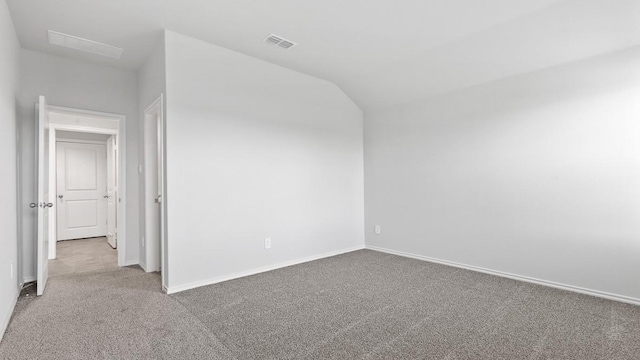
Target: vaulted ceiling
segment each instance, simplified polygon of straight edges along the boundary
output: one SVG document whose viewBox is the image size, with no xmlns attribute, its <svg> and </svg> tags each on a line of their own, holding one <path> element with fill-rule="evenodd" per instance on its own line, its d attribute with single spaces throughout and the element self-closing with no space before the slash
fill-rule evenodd
<svg viewBox="0 0 640 360">
<path fill-rule="evenodd" d="M 634 46 L 640 45 L 640 1 L 636 0 L 310 0 L 110 0 L 7 0 L 21 45 L 28 49 L 131 69 L 139 67 L 157 44 L 163 29 L 168 29 L 333 82 L 339 86 L 362 108 L 384 107 L 407 102 L 495 80 Z M 99 57 L 47 44 L 47 29 L 61 32 L 125 48 L 120 60 Z M 268 45 L 261 40 L 272 32 L 300 44 L 288 50 Z"/>
</svg>

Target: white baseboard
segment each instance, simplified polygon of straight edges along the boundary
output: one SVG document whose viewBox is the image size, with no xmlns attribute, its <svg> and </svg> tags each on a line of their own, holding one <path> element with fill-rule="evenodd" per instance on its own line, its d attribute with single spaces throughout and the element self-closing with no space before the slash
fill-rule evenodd
<svg viewBox="0 0 640 360">
<path fill-rule="evenodd" d="M 140 265 L 140 263 L 134 260 L 126 262 L 120 267 L 128 266 L 139 265 Z"/>
<path fill-rule="evenodd" d="M 23 285 L 31 282 L 34 282 L 38 279 L 34 276 L 27 276 L 29 277 L 24 277 L 23 282 L 22 286 Z"/>
<path fill-rule="evenodd" d="M 143 270 L 146 272 L 147 272 L 146 265 L 144 262 L 140 261 L 140 262 L 136 264 L 139 265 L 142 269 Z"/>
<path fill-rule="evenodd" d="M 294 260 L 279 263 L 267 266 L 218 277 L 177 286 L 169 286 L 166 290 L 167 294 L 172 294 L 183 291 L 203 286 L 210 285 L 243 277 L 253 275 L 286 267 L 312 261 L 317 260 L 350 252 L 364 249 L 364 245 L 360 245 L 358 246 L 321 254 Z"/>
<path fill-rule="evenodd" d="M 0 341 L 1 341 L 7 329 L 12 316 L 20 293 L 19 290 L 15 297 L 10 308 L 10 310 L 0 324 Z"/>
<path fill-rule="evenodd" d="M 367 249 L 420 260 L 441 264 L 464 269 L 488 274 L 535 284 L 559 289 L 588 295 L 592 296 L 631 304 L 636 305 L 640 305 L 640 299 L 611 293 L 564 284 L 506 272 L 479 267 L 430 257 L 369 245 L 365 245 Z"/>
</svg>

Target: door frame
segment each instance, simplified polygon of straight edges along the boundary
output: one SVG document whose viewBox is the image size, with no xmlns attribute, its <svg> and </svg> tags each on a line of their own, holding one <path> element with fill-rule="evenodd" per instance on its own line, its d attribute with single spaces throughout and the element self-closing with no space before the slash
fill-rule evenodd
<svg viewBox="0 0 640 360">
<path fill-rule="evenodd" d="M 40 96 L 36 105 L 36 146 L 37 202 L 29 204 L 31 208 L 38 208 L 37 212 L 36 252 L 37 265 L 36 268 L 36 295 L 39 296 L 43 295 L 48 277 L 48 253 L 50 246 L 50 210 L 53 205 L 50 201 L 50 191 L 51 187 L 48 183 L 51 174 L 49 157 L 50 145 L 49 112 L 45 96 Z"/>
<path fill-rule="evenodd" d="M 49 164 L 56 164 L 56 130 L 111 135 L 117 136 L 118 150 L 118 183 L 119 187 L 117 204 L 118 244 L 117 248 L 118 256 L 118 267 L 133 265 L 126 262 L 126 256 L 127 241 L 126 234 L 126 204 L 127 204 L 126 193 L 126 116 L 124 115 L 73 108 L 48 105 L 48 113 L 56 113 L 77 116 L 115 121 L 117 125 L 115 129 L 104 127 L 87 125 L 50 123 L 50 140 Z M 54 211 L 53 219 L 50 223 L 49 229 L 49 233 L 56 241 L 50 242 L 49 246 L 50 254 L 53 249 L 53 258 L 55 258 L 55 249 L 57 242 L 56 228 L 57 218 L 56 211 Z M 57 191 L 56 184 L 56 171 L 49 171 L 50 189 L 54 195 Z"/>
<path fill-rule="evenodd" d="M 117 166 L 118 162 L 117 155 L 119 153 L 118 146 L 118 139 L 116 135 L 112 135 L 106 140 L 107 162 L 107 182 L 106 186 L 107 200 L 107 230 L 107 241 L 111 247 L 117 249 L 117 213 L 118 193 L 117 189 L 118 183 L 116 176 L 118 172 Z M 108 220 L 112 218 L 113 224 Z M 115 217 L 111 217 L 113 211 Z M 113 210 L 111 207 L 111 202 L 113 205 Z"/>
<path fill-rule="evenodd" d="M 148 241 L 146 236 L 147 220 L 147 203 L 151 200 L 147 198 L 147 178 L 146 174 L 147 160 L 145 156 L 148 136 L 146 130 L 148 121 L 154 121 L 153 118 L 156 117 L 158 157 L 157 162 L 159 176 L 158 180 L 160 184 L 158 191 L 161 196 L 160 207 L 160 245 L 160 267 L 162 287 L 165 292 L 168 285 L 168 269 L 166 227 L 167 229 L 166 214 L 166 203 L 167 199 L 166 188 L 166 137 L 165 128 L 166 124 L 164 112 L 164 94 L 161 93 L 159 97 L 150 104 L 145 110 L 143 120 L 141 124 L 141 156 L 144 171 L 142 173 L 142 185 L 143 202 L 141 207 L 141 227 L 145 237 L 145 246 L 141 256 L 145 257 L 145 263 L 148 263 L 147 259 Z"/>
</svg>

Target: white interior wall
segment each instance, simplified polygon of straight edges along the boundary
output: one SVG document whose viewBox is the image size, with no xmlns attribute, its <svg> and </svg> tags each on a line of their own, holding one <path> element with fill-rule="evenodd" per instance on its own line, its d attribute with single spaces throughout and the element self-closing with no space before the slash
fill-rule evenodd
<svg viewBox="0 0 640 360">
<path fill-rule="evenodd" d="M 87 133 L 68 131 L 58 130 L 60 131 L 56 131 L 56 137 L 60 142 L 60 139 L 67 140 L 74 140 L 93 141 L 97 141 L 106 142 L 112 135 L 103 134 Z"/>
<path fill-rule="evenodd" d="M 366 244 L 373 246 L 584 288 L 640 301 L 640 125 L 640 48 L 636 48 L 502 80 L 406 105 L 365 112 Z M 381 235 L 374 234 L 375 224 L 381 225 Z"/>
<path fill-rule="evenodd" d="M 22 226 L 23 276 L 27 281 L 35 279 L 35 211 L 28 206 L 35 196 L 34 155 L 34 105 L 39 94 L 46 96 L 48 104 L 52 105 L 125 115 L 126 119 L 127 182 L 126 180 L 127 204 L 126 214 L 128 219 L 126 231 L 127 236 L 126 263 L 131 264 L 138 263 L 139 232 L 138 223 L 138 145 L 137 80 L 135 71 L 122 70 L 22 49 L 20 53 L 21 69 L 21 88 L 19 96 L 19 131 L 22 140 L 20 150 L 23 155 L 21 163 L 21 191 L 22 201 L 20 206 L 23 222 Z"/>
<path fill-rule="evenodd" d="M 2 188 L 0 186 L 0 221 L 0 340 L 10 319 L 19 291 L 19 280 L 17 234 L 16 174 L 17 170 L 16 115 L 16 99 L 18 91 L 19 61 L 19 52 L 20 48 L 10 15 L 5 1 L 0 1 L 0 80 L 0 129 L 0 167 L 3 172 Z"/>
<path fill-rule="evenodd" d="M 363 247 L 363 167 L 361 110 L 334 84 L 204 42 L 168 31 L 166 35 L 166 138 L 169 292 L 176 291 L 302 260 Z M 263 240 L 272 237 L 272 249 L 265 250 Z"/>
</svg>

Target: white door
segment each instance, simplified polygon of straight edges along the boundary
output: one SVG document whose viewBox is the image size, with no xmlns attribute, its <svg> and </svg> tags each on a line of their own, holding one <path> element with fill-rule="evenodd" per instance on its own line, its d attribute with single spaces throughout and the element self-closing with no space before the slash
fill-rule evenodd
<svg viewBox="0 0 640 360">
<path fill-rule="evenodd" d="M 111 136 L 107 142 L 107 221 L 107 242 L 115 249 L 117 246 L 117 168 L 117 136 Z"/>
<path fill-rule="evenodd" d="M 163 198 L 162 194 L 163 184 L 163 136 L 162 117 L 160 107 L 163 102 L 157 102 L 157 108 L 151 107 L 151 110 L 147 110 L 145 116 L 144 138 L 145 190 L 145 239 L 144 243 L 145 249 L 145 270 L 149 272 L 162 270 L 162 248 L 161 244 L 163 240 L 163 208 L 162 204 Z"/>
<path fill-rule="evenodd" d="M 44 96 L 40 96 L 37 108 L 37 137 L 36 152 L 37 156 L 38 200 L 38 204 L 32 204 L 38 207 L 37 234 L 37 295 L 42 295 L 48 278 L 49 214 L 51 208 L 54 204 L 50 201 L 49 192 L 49 155 L 49 127 L 46 100 Z"/>
<path fill-rule="evenodd" d="M 107 236 L 107 203 L 106 146 L 101 144 L 93 144 L 58 142 L 57 147 L 57 194 L 58 198 L 57 225 L 57 234 L 58 240 L 63 240 Z"/>
</svg>

